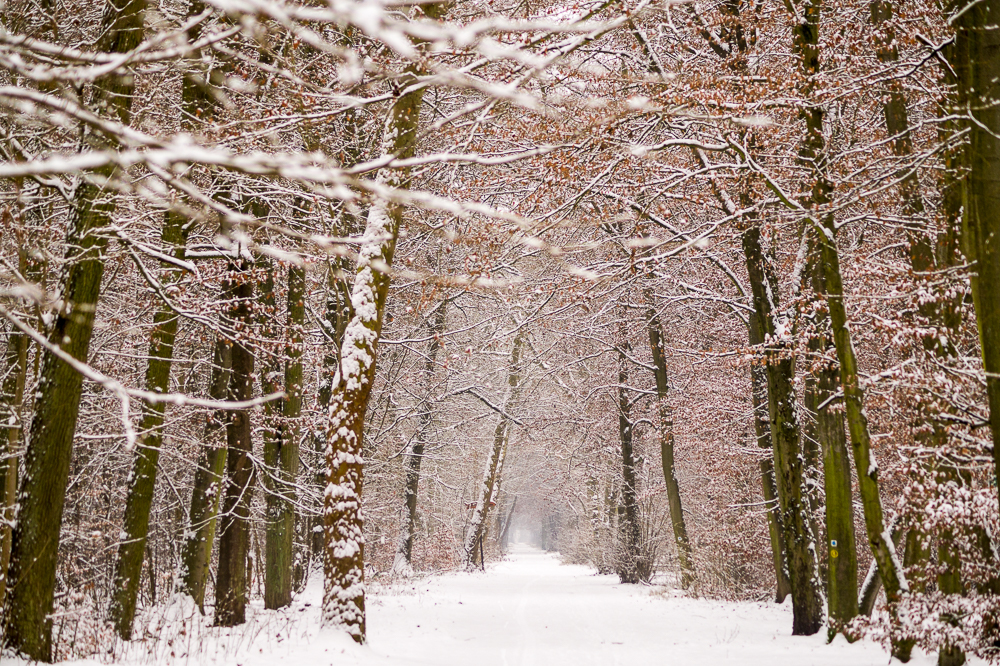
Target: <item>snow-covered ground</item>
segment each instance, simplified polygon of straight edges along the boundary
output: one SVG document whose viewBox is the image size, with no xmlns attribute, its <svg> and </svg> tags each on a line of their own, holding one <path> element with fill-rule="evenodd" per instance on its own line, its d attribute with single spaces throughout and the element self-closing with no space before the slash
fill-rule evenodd
<svg viewBox="0 0 1000 666">
<path fill-rule="evenodd" d="M 131 664 L 207 664 L 251 666 L 279 663 L 307 666 L 373 666 L 392 665 L 477 666 L 648 665 L 835 666 L 885 666 L 890 660 L 884 648 L 866 640 L 851 645 L 839 637 L 828 646 L 823 636 L 791 637 L 791 606 L 760 603 L 732 603 L 675 596 L 658 588 L 619 585 L 615 576 L 599 576 L 586 567 L 561 565 L 556 556 L 525 546 L 514 546 L 506 561 L 487 568 L 487 573 L 458 573 L 377 587 L 368 598 L 368 646 L 358 646 L 340 632 L 318 628 L 319 588 L 313 585 L 286 610 L 272 613 L 254 605 L 249 623 L 233 630 L 209 629 L 194 609 L 180 602 L 147 621 L 148 641 L 135 641 L 100 660 Z M 936 663 L 936 656 L 917 653 L 912 663 L 924 666 Z"/>
</svg>

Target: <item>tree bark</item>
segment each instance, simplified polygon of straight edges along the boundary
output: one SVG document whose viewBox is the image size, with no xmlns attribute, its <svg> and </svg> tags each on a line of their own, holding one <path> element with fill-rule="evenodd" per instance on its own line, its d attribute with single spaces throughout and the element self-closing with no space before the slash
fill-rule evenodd
<svg viewBox="0 0 1000 666">
<path fill-rule="evenodd" d="M 829 321 L 824 309 L 816 306 L 813 310 L 808 348 L 815 360 L 806 382 L 804 403 L 815 419 L 812 432 L 822 451 L 827 551 L 828 555 L 827 598 L 831 636 L 858 614 L 857 554 L 854 521 L 851 468 L 842 408 L 837 397 L 839 386 L 839 368 L 836 362 L 825 358 L 829 351 L 835 352 L 829 336 Z M 807 226 L 802 232 L 808 235 L 807 246 L 808 257 L 803 279 L 807 283 L 811 298 L 816 305 L 826 292 L 826 287 L 815 230 Z"/>
<path fill-rule="evenodd" d="M 495 500 L 511 426 L 508 415 L 519 399 L 521 387 L 521 369 L 520 360 L 524 334 L 522 329 L 515 338 L 512 349 L 508 377 L 508 391 L 494 433 L 493 445 L 485 466 L 477 499 L 466 535 L 464 547 L 465 570 L 472 570 L 482 565 L 481 552 L 481 544 L 486 535 L 487 520 L 490 506 Z"/>
<path fill-rule="evenodd" d="M 995 102 L 1000 93 L 1000 0 L 985 0 L 977 3 L 958 2 L 949 5 L 956 31 L 955 46 L 951 51 L 952 66 L 958 77 L 958 113 L 967 114 L 968 144 L 964 155 L 968 173 L 965 183 L 965 214 L 963 218 L 962 243 L 964 254 L 974 265 L 971 282 L 987 390 L 995 472 L 1000 489 L 1000 217 L 997 213 L 1000 209 L 1000 109 Z"/>
<path fill-rule="evenodd" d="M 292 593 L 292 572 L 294 567 L 295 483 L 299 465 L 298 434 L 297 423 L 302 403 L 302 333 L 305 311 L 305 273 L 303 267 L 291 265 L 288 270 L 287 329 L 289 338 L 284 370 L 284 390 L 286 397 L 281 403 L 281 418 L 275 431 L 265 439 L 264 459 L 268 489 L 267 502 L 267 527 L 265 541 L 265 608 L 280 608 L 290 604 Z M 265 389 L 265 393 L 273 393 L 278 389 L 274 386 Z"/>
<path fill-rule="evenodd" d="M 317 396 L 317 402 L 321 413 L 328 414 L 333 388 L 340 364 L 340 354 L 347 325 L 354 316 L 350 301 L 350 286 L 344 274 L 347 261 L 340 257 L 334 257 L 331 263 L 328 273 L 325 313 L 323 326 L 326 352 L 323 358 L 322 372 Z M 322 558 L 324 550 L 324 533 L 322 511 L 311 522 L 310 559 Z M 316 489 L 325 488 L 327 475 L 324 465 L 318 465 L 314 481 Z M 322 432 L 317 432 L 314 443 L 320 459 L 325 459 L 326 442 Z M 346 226 L 351 226 L 354 217 L 345 215 Z M 349 230 L 345 228 L 345 236 Z"/>
<path fill-rule="evenodd" d="M 787 332 L 778 329 L 777 314 L 777 286 L 773 267 L 766 261 L 761 247 L 759 226 L 753 225 L 744 231 L 742 238 L 748 273 L 753 291 L 754 307 L 759 316 L 763 338 L 768 341 L 766 360 L 768 391 L 768 409 L 773 446 L 781 522 L 787 554 L 787 568 L 793 603 L 793 635 L 810 635 L 818 632 L 823 622 L 823 609 L 814 538 L 811 532 L 808 515 L 808 504 L 803 492 L 803 466 L 801 452 L 801 437 L 794 388 L 794 365 Z"/>
<path fill-rule="evenodd" d="M 921 280 L 932 272 L 954 266 L 957 258 L 955 230 L 961 217 L 960 167 L 955 161 L 953 151 L 945 154 L 945 166 L 941 180 L 941 207 L 946 227 L 938 231 L 936 240 L 922 222 L 925 210 L 919 179 L 915 170 L 904 168 L 897 176 L 905 213 L 909 218 L 907 226 L 910 264 L 916 280 Z M 935 333 L 923 338 L 923 348 L 941 360 L 955 355 L 954 334 L 958 324 L 956 306 L 928 298 L 918 305 L 918 312 Z M 889 94 L 884 98 L 883 111 L 887 133 L 892 140 L 893 153 L 898 157 L 907 158 L 913 155 L 913 144 L 909 126 L 907 105 L 899 80 L 892 79 L 888 82 Z M 870 17 L 874 30 L 876 50 L 881 63 L 891 64 L 900 60 L 895 31 L 891 22 L 895 5 L 889 0 L 873 0 L 870 7 Z M 948 529 L 941 534 L 938 547 L 939 571 L 938 580 L 939 590 L 945 594 L 962 594 L 964 590 L 961 581 L 959 561 L 954 550 L 954 535 Z M 931 433 L 918 438 L 934 448 L 941 449 L 947 445 L 947 430 L 938 413 L 920 414 L 918 427 L 927 425 L 923 418 L 930 422 Z M 917 526 L 913 525 L 908 533 L 903 566 L 908 566 L 916 561 L 929 562 L 930 550 L 917 547 Z M 955 645 L 943 645 L 939 651 L 939 664 L 960 664 L 965 662 L 964 652 Z M 943 119 L 941 135 L 944 140 L 953 129 L 953 123 Z M 907 639 L 899 642 L 898 650 L 907 655 L 914 641 Z M 959 482 L 959 476 L 943 469 L 944 476 Z M 946 75 L 946 84 L 955 84 L 951 76 Z M 987 548 L 986 556 L 992 558 L 992 550 Z"/>
<path fill-rule="evenodd" d="M 324 497 L 324 591 L 322 617 L 324 626 L 342 626 L 359 644 L 366 641 L 364 593 L 364 538 L 361 499 L 363 488 L 363 444 L 364 424 L 374 378 L 376 360 L 390 278 L 381 267 L 391 267 L 404 209 L 401 204 L 379 200 L 369 210 L 351 296 L 353 313 L 344 335 L 338 372 L 331 384 L 330 417 L 325 455 L 328 476 Z M 419 70 L 412 65 L 399 85 L 402 92 L 393 103 L 384 131 L 382 152 L 404 159 L 414 155 L 424 87 L 410 88 Z M 378 173 L 377 179 L 391 188 L 407 188 L 410 184 L 408 167 Z M 444 16 L 446 4 L 439 3 L 421 6 L 423 13 L 436 21 Z"/>
<path fill-rule="evenodd" d="M 807 386 L 806 404 L 816 417 L 816 437 L 823 452 L 829 568 L 828 574 L 829 610 L 832 621 L 831 632 L 858 614 L 857 567 L 850 468 L 847 452 L 844 420 L 835 400 L 839 369 L 823 359 Z M 800 57 L 800 69 L 804 77 L 802 95 L 810 103 L 799 113 L 806 128 L 799 150 L 799 160 L 813 175 L 811 191 L 802 204 L 807 211 L 814 211 L 828 204 L 832 188 L 825 174 L 826 148 L 823 127 L 825 111 L 821 105 L 811 103 L 816 77 L 819 73 L 819 29 L 823 0 L 806 0 L 796 3 L 796 22 L 793 30 L 795 48 Z M 825 256 L 819 250 L 816 239 L 818 232 L 807 219 L 803 231 L 808 251 L 805 275 L 815 299 L 828 291 L 830 277 L 821 265 Z M 809 343 L 810 352 L 824 356 L 831 345 L 827 335 L 827 316 L 818 306 L 814 318 L 815 332 Z"/>
<path fill-rule="evenodd" d="M 616 572 L 622 583 L 634 584 L 648 579 L 649 567 L 644 558 L 637 492 L 638 493 L 633 446 L 633 424 L 631 418 L 631 404 L 628 393 L 629 389 L 628 356 L 631 349 L 628 339 L 624 308 L 622 307 L 618 345 L 618 361 L 619 367 L 617 393 L 618 430 L 620 442 L 622 477 L 620 515 L 624 513 L 624 520 L 619 520 L 619 531 L 620 541 L 616 555 Z"/>
<path fill-rule="evenodd" d="M 676 478 L 674 460 L 674 440 L 672 415 L 667 399 L 669 389 L 666 359 L 663 343 L 663 330 L 656 310 L 652 292 L 648 288 L 643 291 L 647 307 L 646 318 L 649 341 L 655 368 L 654 372 L 657 392 L 657 411 L 661 448 L 661 460 L 671 514 L 671 521 L 681 569 L 681 587 L 686 590 L 695 582 L 695 571 L 690 541 L 689 541 L 683 514 L 679 485 Z"/>
<path fill-rule="evenodd" d="M 20 436 L 22 431 L 21 410 L 23 402 L 27 368 L 28 336 L 13 328 L 9 334 L 4 367 L 5 371 L 0 398 L 0 422 L 4 429 L 2 456 L 0 460 L 0 520 L 0 591 L 0 606 L 5 598 L 7 586 L 7 569 L 10 559 L 12 538 L 15 515 Z"/>
<path fill-rule="evenodd" d="M 444 333 L 448 300 L 443 300 L 437 307 L 429 324 L 430 339 L 422 377 L 422 387 L 424 394 L 412 445 L 405 458 L 406 466 L 406 477 L 404 491 L 404 508 L 392 571 L 398 575 L 409 575 L 412 571 L 412 551 L 415 533 L 417 503 L 421 464 L 425 445 L 429 438 L 433 417 L 433 409 L 431 397 L 434 375 L 437 368 L 437 357 L 442 346 L 440 336 Z"/>
<path fill-rule="evenodd" d="M 140 429 L 126 503 L 122 541 L 119 547 L 110 608 L 110 617 L 117 633 L 124 640 L 129 640 L 131 636 L 147 539 L 160 448 L 163 438 L 163 423 L 166 403 L 143 403 Z M 179 318 L 167 304 L 162 304 L 154 317 L 145 382 L 147 392 L 168 393 L 173 352 Z M 161 239 L 165 247 L 172 247 L 172 255 L 179 259 L 184 258 L 188 225 L 186 219 L 168 211 Z M 182 269 L 171 268 L 164 281 L 168 284 L 180 280 Z"/>
<path fill-rule="evenodd" d="M 873 457 L 867 418 L 864 408 L 864 393 L 859 380 L 856 358 L 847 321 L 838 251 L 836 246 L 833 219 L 827 216 L 819 229 L 831 324 L 840 364 L 846 411 L 868 538 L 886 594 L 890 614 L 894 622 L 896 609 L 901 593 L 909 590 L 888 529 L 885 527 L 877 476 L 878 468 Z M 894 645 L 894 655 L 900 646 Z"/>
<path fill-rule="evenodd" d="M 786 552 L 780 515 L 780 508 L 775 477 L 768 407 L 767 370 L 755 362 L 751 367 L 752 400 L 754 429 L 758 447 L 769 452 L 761 457 L 759 464 L 763 498 L 768 509 L 767 517 L 773 564 L 776 578 L 775 603 L 782 603 L 791 590 L 786 564 Z M 764 340 L 759 314 L 755 311 L 751 314 L 749 342 L 754 347 L 762 347 Z"/>
<path fill-rule="evenodd" d="M 181 589 L 192 597 L 203 612 L 208 568 L 213 546 L 227 454 L 226 448 L 217 442 L 217 436 L 223 425 L 219 412 L 208 413 L 203 438 L 203 444 L 195 472 L 187 533 L 182 551 L 181 574 Z M 219 334 L 214 345 L 212 372 L 208 394 L 214 401 L 227 399 L 232 363 L 232 341 L 224 335 Z M 222 293 L 227 301 L 235 297 L 235 285 L 229 275 L 225 278 Z M 232 330 L 232 322 L 223 317 L 223 330 Z"/>
<path fill-rule="evenodd" d="M 249 513 L 253 475 L 251 426 L 249 409 L 241 409 L 228 412 L 226 481 L 219 542 L 219 565 L 215 589 L 215 611 L 214 622 L 216 626 L 233 626 L 244 623 L 248 591 L 247 560 L 249 545 Z M 237 324 L 236 339 L 233 346 L 229 393 L 229 400 L 244 401 L 251 399 L 254 364 L 254 356 L 249 337 L 252 325 L 251 302 L 254 287 L 248 263 L 243 261 L 236 279 L 233 319 Z"/>
<path fill-rule="evenodd" d="M 51 615 L 56 577 L 57 552 L 83 378 L 75 369 L 52 354 L 44 355 L 30 438 L 25 453 L 25 474 L 20 484 L 18 521 L 12 539 L 10 567 L 8 571 L 9 591 L 5 602 L 3 646 L 35 660 L 52 661 Z M 75 211 L 67 258 L 69 267 L 63 290 L 64 308 L 57 316 L 49 341 L 82 363 L 86 362 L 100 293 L 107 236 L 102 231 L 111 221 L 115 206 L 113 195 L 95 183 L 114 177 L 115 167 L 106 167 L 81 182 L 76 192 Z M 143 0 L 108 0 L 102 22 L 103 31 L 97 50 L 113 53 L 126 53 L 139 46 L 143 36 Z M 95 101 L 100 110 L 126 125 L 130 122 L 134 73 L 117 72 L 95 82 Z M 105 140 L 99 149 L 114 149 L 113 141 Z"/>
</svg>

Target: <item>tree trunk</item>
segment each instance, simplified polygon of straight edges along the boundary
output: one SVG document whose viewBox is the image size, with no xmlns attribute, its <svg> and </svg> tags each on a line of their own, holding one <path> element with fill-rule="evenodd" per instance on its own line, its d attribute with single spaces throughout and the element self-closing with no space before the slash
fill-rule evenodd
<svg viewBox="0 0 1000 666">
<path fill-rule="evenodd" d="M 327 626 L 342 626 L 359 644 L 366 641 L 364 594 L 364 539 L 361 499 L 363 488 L 363 444 L 364 424 L 375 374 L 375 366 L 390 278 L 380 267 L 391 267 L 403 214 L 403 205 L 379 200 L 369 210 L 352 291 L 353 315 L 345 330 L 338 372 L 331 383 L 330 417 L 325 455 L 328 476 L 324 498 L 324 592 L 321 621 Z M 394 101 L 383 136 L 383 153 L 405 159 L 414 155 L 424 87 L 409 89 L 418 70 L 411 66 L 408 77 L 398 82 L 402 93 Z M 409 186 L 409 169 L 379 172 L 378 180 L 390 187 L 405 188 Z M 435 21 L 444 16 L 445 4 L 422 5 L 423 13 Z"/>
<path fill-rule="evenodd" d="M 143 404 L 140 429 L 126 503 L 122 541 L 119 547 L 110 608 L 110 617 L 117 633 L 124 640 L 129 640 L 131 636 L 147 538 L 160 448 L 163 438 L 163 423 L 166 403 Z M 177 332 L 179 318 L 167 304 L 162 304 L 154 317 L 146 376 L 146 390 L 155 393 L 168 393 L 174 344 Z M 172 255 L 179 259 L 184 258 L 188 225 L 186 219 L 168 211 L 162 235 L 163 247 L 173 247 Z M 168 284 L 181 278 L 182 270 L 172 267 L 163 281 Z"/>
<path fill-rule="evenodd" d="M 25 474 L 19 490 L 18 523 L 13 533 L 8 578 L 9 584 L 4 615 L 4 646 L 37 661 L 51 661 L 51 615 L 56 577 L 57 552 L 83 378 L 75 369 L 55 356 L 47 353 L 43 360 L 30 437 L 25 454 Z M 95 183 L 114 177 L 115 167 L 106 167 L 81 182 L 76 191 L 75 212 L 67 257 L 69 267 L 62 295 L 66 304 L 56 319 L 49 341 L 79 361 L 86 362 L 100 293 L 107 236 L 101 232 L 110 222 L 115 206 L 113 195 Z M 139 45 L 143 37 L 143 0 L 108 0 L 102 22 L 103 32 L 97 48 L 102 52 L 127 53 Z M 95 82 L 95 104 L 126 125 L 130 122 L 134 74 L 118 72 Z M 105 144 L 102 149 L 115 148 Z"/>
<path fill-rule="evenodd" d="M 353 315 L 350 299 L 350 286 L 344 274 L 347 261 L 341 257 L 334 257 L 328 272 L 326 303 L 323 327 L 326 342 L 317 400 L 320 411 L 324 414 L 328 414 L 333 387 L 340 365 L 340 354 L 343 343 L 345 330 Z M 324 550 L 324 533 L 322 511 L 311 522 L 310 559 L 322 558 Z M 327 473 L 324 465 L 318 465 L 314 482 L 316 488 L 322 490 L 326 484 Z M 325 459 L 326 441 L 321 432 L 317 432 L 314 440 L 316 451 L 321 459 Z M 346 227 L 354 221 L 354 216 L 345 215 Z M 348 235 L 349 230 L 345 228 L 344 234 Z"/>
<path fill-rule="evenodd" d="M 291 604 L 294 549 L 295 504 L 296 500 L 295 484 L 299 463 L 297 420 L 301 411 L 302 399 L 302 332 L 305 310 L 305 272 L 302 266 L 290 266 L 288 270 L 287 321 L 289 339 L 284 371 L 284 390 L 286 397 L 281 404 L 281 417 L 273 433 L 266 435 L 264 457 L 268 490 L 267 501 L 267 525 L 265 541 L 265 580 L 264 595 L 266 608 L 280 608 Z M 277 386 L 268 387 L 264 393 L 271 393 L 277 390 Z"/>
<path fill-rule="evenodd" d="M 515 338 L 512 349 L 508 377 L 508 392 L 502 407 L 504 413 L 500 415 L 494 433 L 493 445 L 485 467 L 477 499 L 466 535 L 464 550 L 465 570 L 472 570 L 482 565 L 481 554 L 481 544 L 485 534 L 490 504 L 495 501 L 495 490 L 498 486 L 511 425 L 507 416 L 516 404 L 519 397 L 521 386 L 521 375 L 520 358 L 523 341 L 523 329 Z"/>
<path fill-rule="evenodd" d="M 960 167 L 954 163 L 954 154 L 946 154 L 941 183 L 942 200 L 941 207 L 947 227 L 938 233 L 936 243 L 928 230 L 914 227 L 926 211 L 916 170 L 908 169 L 897 174 L 905 214 L 914 221 L 907 223 L 910 263 L 915 279 L 920 280 L 929 273 L 956 265 L 955 222 L 960 219 L 962 202 L 958 182 Z M 918 311 L 936 333 L 923 339 L 924 349 L 939 358 L 955 355 L 953 330 L 957 325 L 955 307 L 929 298 L 918 305 Z M 883 103 L 883 112 L 887 134 L 891 139 L 895 156 L 906 158 L 914 154 L 906 101 L 900 82 L 894 79 L 889 81 L 890 90 Z M 889 0 L 873 0 L 870 7 L 870 16 L 874 31 L 876 50 L 881 62 L 888 64 L 898 62 L 899 56 L 895 31 L 891 23 L 895 5 Z M 947 530 L 940 535 L 938 589 L 945 594 L 962 594 L 963 588 L 952 533 Z M 907 535 L 904 567 L 917 561 L 929 562 L 930 550 L 917 546 L 918 526 L 914 524 Z M 919 438 L 931 447 L 940 449 L 947 444 L 947 430 L 937 412 L 925 416 L 931 423 L 931 434 Z M 959 647 L 946 645 L 939 650 L 939 664 L 960 664 L 965 662 L 965 654 Z M 914 641 L 907 639 L 898 642 L 897 651 L 907 657 Z M 951 122 L 943 118 L 942 138 L 952 131 Z M 946 84 L 955 84 L 951 77 L 946 76 Z M 926 425 L 923 418 L 918 417 L 921 425 Z M 945 337 L 945 329 L 953 334 Z"/>
<path fill-rule="evenodd" d="M 643 291 L 647 307 L 646 318 L 651 351 L 654 362 L 661 449 L 661 460 L 671 514 L 671 519 L 681 570 L 681 587 L 686 590 L 694 583 L 695 571 L 692 553 L 684 519 L 678 482 L 676 478 L 674 460 L 674 441 L 672 415 L 667 399 L 669 387 L 662 328 L 655 306 L 652 292 L 648 288 Z"/>
<path fill-rule="evenodd" d="M 811 635 L 818 632 L 823 622 L 823 608 L 814 537 L 811 533 L 808 515 L 808 504 L 804 496 L 800 430 L 794 388 L 794 366 L 787 333 L 777 328 L 777 285 L 773 267 L 765 258 L 761 247 L 759 226 L 753 225 L 744 231 L 742 238 L 748 273 L 753 291 L 754 307 L 758 315 L 764 339 L 773 341 L 766 351 L 768 406 L 782 528 L 787 554 L 787 568 L 793 603 L 793 635 Z"/>
<path fill-rule="evenodd" d="M 850 468 L 847 454 L 843 418 L 835 403 L 838 369 L 824 359 L 808 387 L 807 405 L 816 415 L 816 435 L 822 449 L 824 461 L 824 482 L 827 498 L 826 514 L 829 564 L 828 582 L 830 614 L 833 624 L 846 623 L 858 614 L 857 569 Z M 814 211 L 828 204 L 832 188 L 823 171 L 826 147 L 823 131 L 824 109 L 820 104 L 811 104 L 799 112 L 806 128 L 799 150 L 801 164 L 813 172 L 812 190 L 803 202 L 804 209 Z M 802 95 L 808 100 L 812 98 L 816 77 L 819 73 L 819 29 L 823 0 L 805 0 L 798 3 L 794 33 L 794 41 L 803 77 Z M 825 257 L 816 246 L 817 231 L 807 219 L 803 232 L 806 236 L 808 255 L 806 273 L 812 290 L 817 296 L 829 290 L 829 275 L 820 264 Z M 830 344 L 826 334 L 827 326 L 826 317 L 821 309 L 816 309 L 814 337 L 810 341 L 810 351 L 825 356 Z"/>
<path fill-rule="evenodd" d="M 969 115 L 971 121 L 967 123 L 969 138 L 964 157 L 969 173 L 965 183 L 965 214 L 963 219 L 962 244 L 965 255 L 974 265 L 971 282 L 987 388 L 995 473 L 1000 489 L 1000 217 L 997 213 L 1000 208 L 1000 109 L 995 101 L 1000 95 L 1000 18 L 1000 0 L 985 0 L 977 3 L 958 2 L 949 5 L 956 31 L 955 47 L 952 51 L 952 67 L 958 76 L 959 108 L 956 112 Z"/>
<path fill-rule="evenodd" d="M 823 308 L 814 308 L 808 348 L 815 360 L 806 382 L 804 403 L 815 419 L 812 432 L 822 451 L 825 499 L 825 517 L 828 560 L 827 593 L 831 637 L 842 626 L 858 615 L 857 559 L 852 490 L 851 468 L 842 408 L 837 397 L 839 386 L 839 368 L 835 361 L 826 358 L 829 351 L 835 352 L 829 336 L 828 316 Z M 815 230 L 808 226 L 803 231 L 807 236 L 807 265 L 803 277 L 814 301 L 823 298 L 826 288 Z"/>
<path fill-rule="evenodd" d="M 819 231 L 831 324 L 840 365 L 846 411 L 868 538 L 886 594 L 890 614 L 895 622 L 896 606 L 902 593 L 909 589 L 888 530 L 885 526 L 877 476 L 878 468 L 873 457 L 867 418 L 864 409 L 864 395 L 858 376 L 857 361 L 848 329 L 841 274 L 832 218 L 826 216 Z M 894 643 L 894 654 L 898 647 Z"/>
<path fill-rule="evenodd" d="M 7 348 L 3 367 L 3 379 L 0 383 L 0 426 L 5 432 L 0 438 L 0 608 L 2 608 L 7 588 L 7 575 L 11 552 L 13 529 L 15 523 L 21 440 L 23 433 L 23 417 L 22 413 L 28 365 L 29 336 L 12 325 L 7 342 Z M 23 244 L 18 247 L 18 271 L 27 279 L 32 280 L 37 278 L 38 261 L 30 258 L 28 248 Z"/>
<path fill-rule="evenodd" d="M 619 522 L 620 542 L 616 559 L 616 571 L 622 583 L 635 584 L 648 578 L 642 574 L 648 569 L 644 560 L 642 549 L 642 536 L 637 495 L 637 485 L 633 447 L 633 425 L 631 419 L 631 405 L 628 394 L 628 354 L 630 350 L 623 314 L 622 329 L 619 342 L 619 367 L 617 393 L 617 405 L 622 471 L 621 508 L 625 518 Z"/>
<path fill-rule="evenodd" d="M 436 309 L 429 326 L 430 339 L 422 378 L 424 396 L 412 445 L 406 457 L 406 476 L 404 492 L 404 509 L 396 551 L 392 568 L 393 573 L 399 575 L 408 575 L 412 573 L 412 550 L 415 532 L 419 479 L 424 447 L 429 438 L 433 417 L 431 394 L 434 376 L 437 366 L 437 357 L 441 347 L 441 336 L 445 329 L 447 300 L 443 300 Z"/>
<path fill-rule="evenodd" d="M 124 537 L 119 548 L 109 613 L 116 632 L 124 641 L 131 638 L 147 539 L 160 450 L 162 444 L 165 403 L 143 403 L 139 439 L 131 473 L 122 533 Z M 154 316 L 146 375 L 146 390 L 155 393 L 168 393 L 174 344 L 180 319 L 167 303 L 163 303 Z M 182 126 L 191 131 L 193 119 L 199 118 L 213 103 L 204 86 L 188 74 L 182 81 Z M 173 211 L 167 211 L 160 239 L 164 248 L 169 248 L 173 257 L 184 260 L 187 240 L 191 225 L 187 218 Z M 162 284 L 168 285 L 181 279 L 184 270 L 167 264 Z M 203 3 L 196 0 L 189 5 L 188 16 L 192 17 L 204 11 Z M 201 28 L 199 23 L 187 33 L 188 43 L 195 43 L 200 36 Z"/>
<path fill-rule="evenodd" d="M 758 447 L 768 452 L 760 458 L 760 474 L 763 498 L 768 509 L 767 516 L 773 564 L 776 578 L 775 603 L 782 603 L 791 590 L 786 564 L 786 548 L 784 542 L 773 462 L 772 441 L 768 411 L 767 370 L 755 362 L 751 367 L 752 400 L 754 429 Z M 764 343 L 759 314 L 755 311 L 750 315 L 749 341 L 752 346 L 759 347 Z"/>
<path fill-rule="evenodd" d="M 3 449 L 0 458 L 0 525 L 0 606 L 6 594 L 6 577 L 11 551 L 12 529 L 15 519 L 16 493 L 17 488 L 20 436 L 22 431 L 21 416 L 27 367 L 28 336 L 13 328 L 9 335 L 4 367 L 4 374 L 0 396 L 0 423 L 6 431 L 2 439 Z M 24 262 L 22 258 L 22 271 Z"/>
<path fill-rule="evenodd" d="M 214 622 L 216 626 L 233 626 L 244 623 L 248 591 L 247 560 L 249 545 L 249 513 L 253 474 L 251 426 L 249 409 L 232 410 L 228 413 L 226 482 L 219 541 L 219 565 L 215 589 L 215 611 Z M 254 287 L 248 263 L 244 260 L 236 277 L 235 299 L 233 305 L 233 319 L 238 328 L 232 351 L 232 366 L 229 389 L 229 400 L 244 401 L 251 399 L 254 364 L 254 355 L 249 346 L 252 323 L 251 302 Z"/>
<path fill-rule="evenodd" d="M 203 439 L 203 444 L 194 477 L 188 529 L 182 552 L 181 575 L 181 589 L 192 597 L 203 612 L 205 590 L 209 563 L 213 546 L 227 454 L 227 449 L 216 441 L 223 424 L 218 412 L 208 413 Z M 231 372 L 233 343 L 221 333 L 215 341 L 209 397 L 214 400 L 223 400 L 227 398 Z M 226 301 L 235 297 L 235 286 L 230 275 L 225 278 L 222 293 Z M 223 318 L 223 330 L 232 330 L 232 322 Z"/>
</svg>

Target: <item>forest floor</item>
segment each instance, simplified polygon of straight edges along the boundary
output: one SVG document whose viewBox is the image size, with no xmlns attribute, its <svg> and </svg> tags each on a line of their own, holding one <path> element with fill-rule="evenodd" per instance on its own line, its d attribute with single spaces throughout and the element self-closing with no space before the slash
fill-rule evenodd
<svg viewBox="0 0 1000 666">
<path fill-rule="evenodd" d="M 516 544 L 505 561 L 488 567 L 486 572 L 448 574 L 374 586 L 368 598 L 368 646 L 357 646 L 341 632 L 319 628 L 320 589 L 318 581 L 295 600 L 291 608 L 275 613 L 253 604 L 248 623 L 234 629 L 211 628 L 189 603 L 176 602 L 146 617 L 141 632 L 148 638 L 115 647 L 102 658 L 71 662 L 81 666 L 99 663 L 250 666 L 284 663 L 305 666 L 388 666 L 392 665 L 465 666 L 665 664 L 712 666 L 737 663 L 742 666 L 887 665 L 890 659 L 884 648 L 868 640 L 849 645 L 841 636 L 828 646 L 823 636 L 791 637 L 791 605 L 728 602 L 688 598 L 662 587 L 620 585 L 615 576 L 597 575 L 591 568 L 559 564 L 558 556 Z M 930 666 L 937 659 L 918 650 L 911 664 Z M 5 664 L 21 664 L 20 660 L 4 660 Z"/>
</svg>

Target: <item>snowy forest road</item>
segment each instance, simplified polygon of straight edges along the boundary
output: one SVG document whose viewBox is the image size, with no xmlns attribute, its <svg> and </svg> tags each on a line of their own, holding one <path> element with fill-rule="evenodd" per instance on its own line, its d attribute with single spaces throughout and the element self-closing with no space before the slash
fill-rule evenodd
<svg viewBox="0 0 1000 666">
<path fill-rule="evenodd" d="M 839 636 L 833 644 L 825 645 L 823 636 L 790 637 L 790 607 L 763 603 L 740 603 L 675 597 L 656 588 L 618 584 L 617 577 L 596 575 L 592 568 L 560 564 L 557 557 L 523 545 L 514 545 L 507 559 L 482 573 L 449 575 L 414 583 L 401 594 L 388 593 L 373 595 L 369 618 L 369 649 L 390 664 L 422 664 L 442 666 L 536 666 L 644 664 L 715 665 L 738 663 L 742 666 L 885 665 L 889 655 L 881 646 L 865 640 L 850 646 Z M 917 653 L 911 664 L 936 664 L 936 656 Z"/>
<path fill-rule="evenodd" d="M 486 572 L 456 573 L 371 585 L 368 597 L 368 645 L 359 646 L 342 630 L 320 628 L 321 577 L 316 576 L 288 609 L 266 611 L 261 600 L 250 602 L 247 624 L 231 628 L 213 627 L 188 598 L 181 597 L 144 615 L 140 635 L 156 639 L 120 643 L 112 662 L 124 666 L 270 666 L 277 663 L 298 666 L 630 666 L 884 666 L 890 663 L 887 649 L 867 639 L 850 645 L 839 635 L 831 645 L 825 644 L 825 632 L 809 637 L 790 636 L 791 605 L 688 598 L 658 586 L 622 585 L 614 575 L 599 575 L 590 567 L 560 564 L 558 555 L 515 544 L 504 561 L 487 566 Z M 911 665 L 936 665 L 936 656 L 916 650 Z M 78 666 L 100 666 L 105 660 L 66 662 Z M 3 659 L 4 666 L 27 666 L 27 660 Z M 973 657 L 968 664 L 985 663 Z"/>
</svg>

